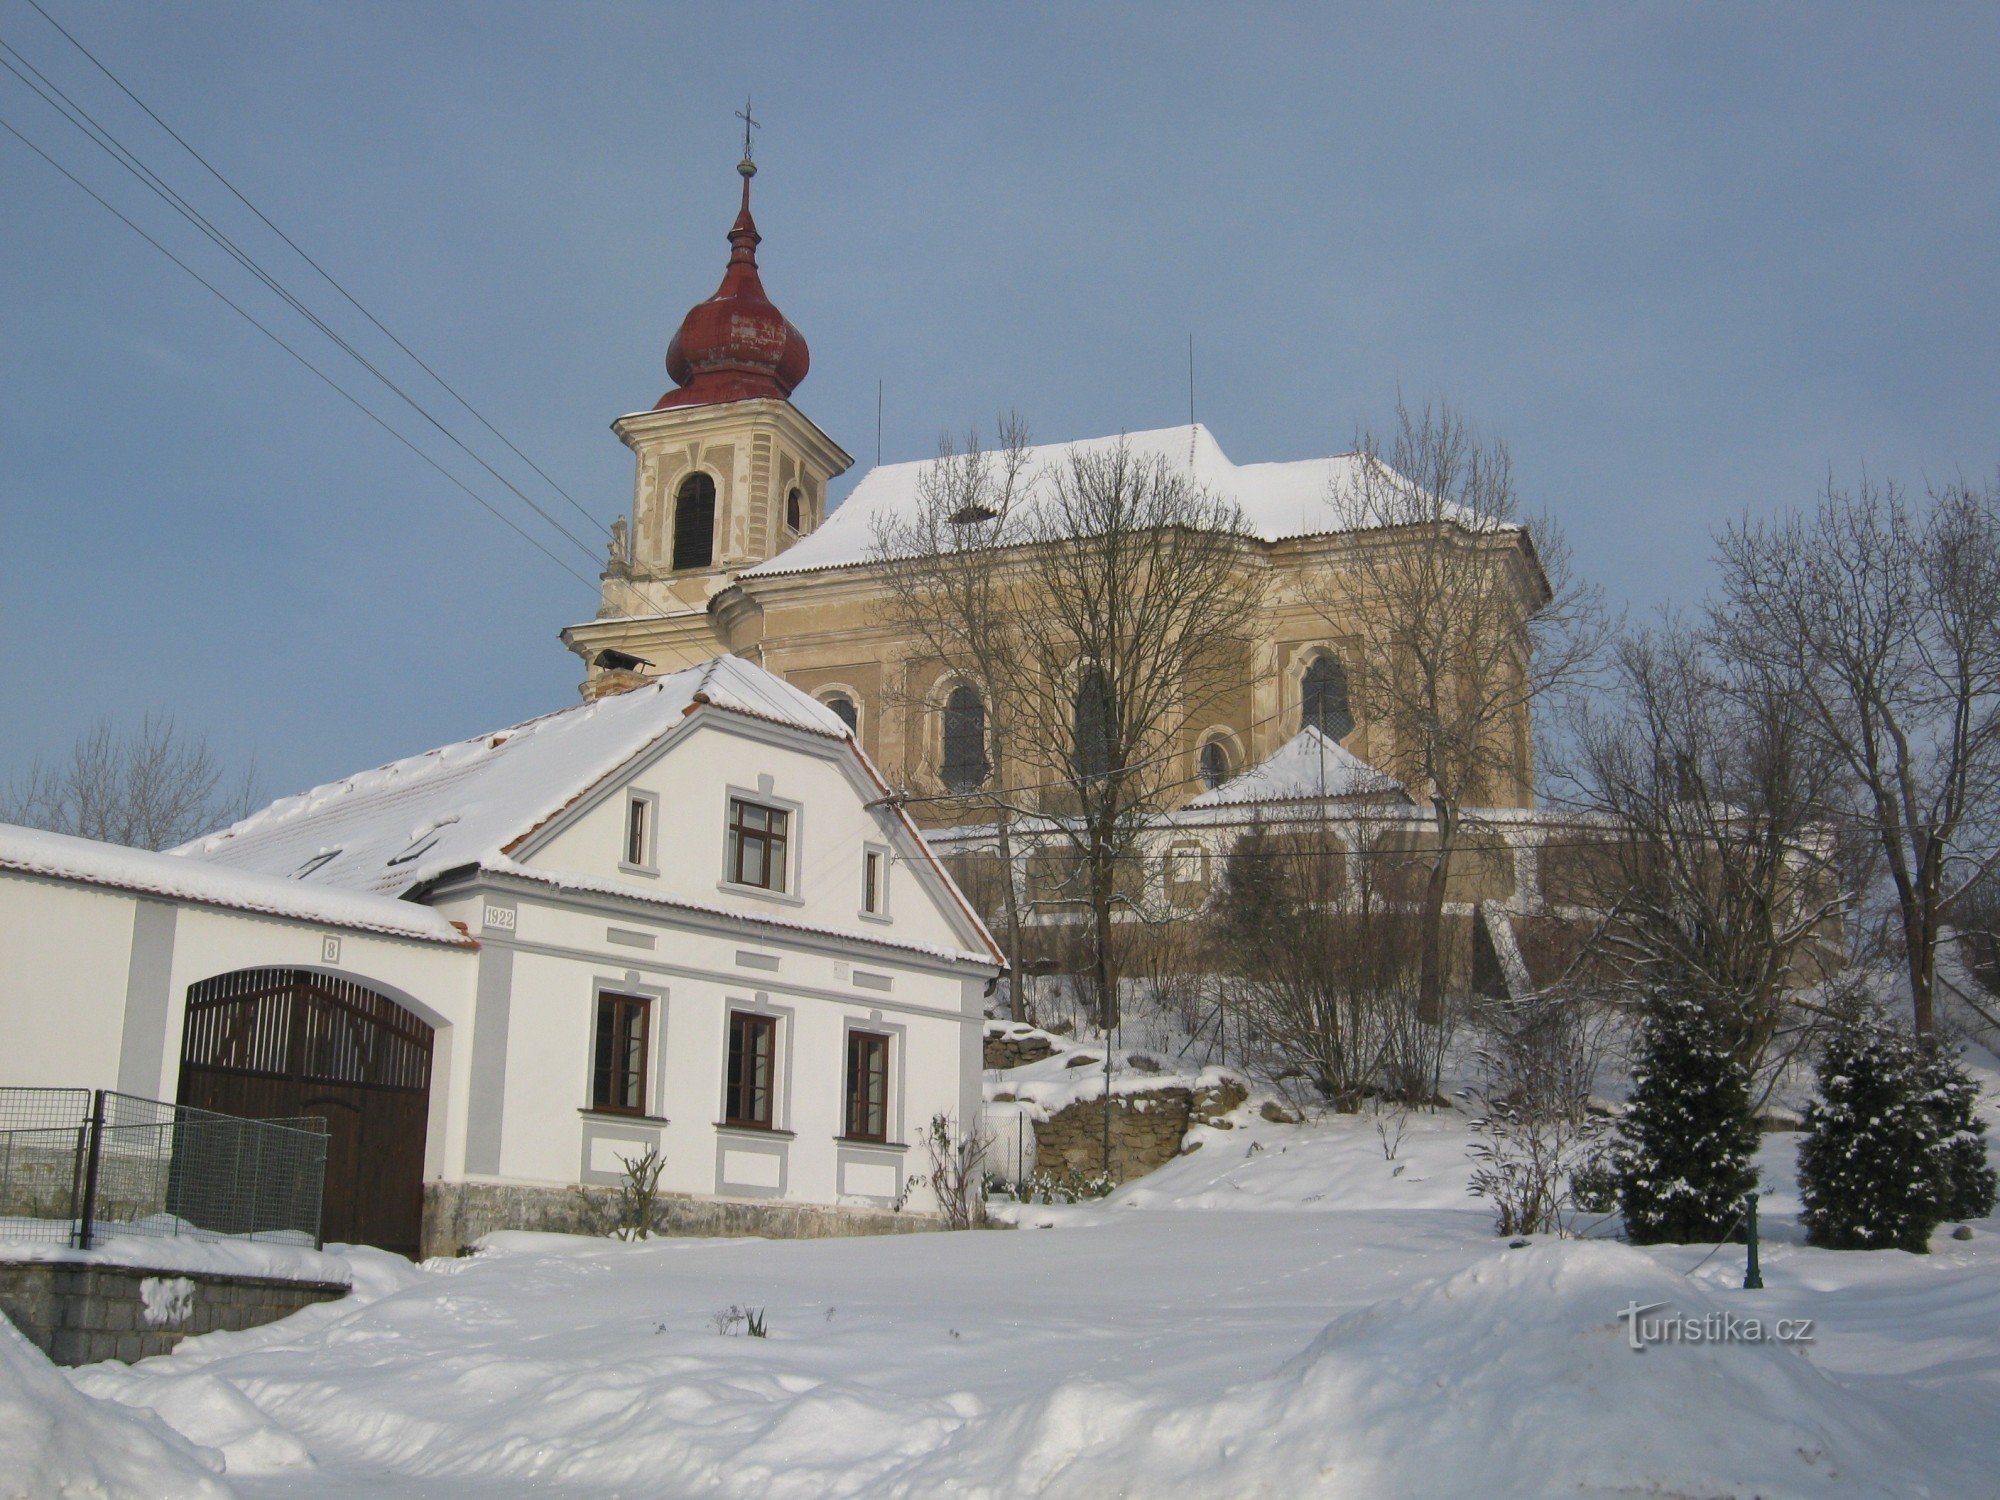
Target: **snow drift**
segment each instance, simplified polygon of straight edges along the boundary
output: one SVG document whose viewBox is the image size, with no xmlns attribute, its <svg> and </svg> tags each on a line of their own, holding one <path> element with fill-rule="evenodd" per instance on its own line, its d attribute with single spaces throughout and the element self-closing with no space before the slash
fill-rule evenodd
<svg viewBox="0 0 2000 1500">
<path fill-rule="evenodd" d="M 1252 1497 L 1315 1494 L 1540 1496 L 1911 1495 L 1977 1493 L 1988 1477 L 1968 1470 L 1958 1484 L 1927 1488 L 1912 1476 L 1938 1473 L 1938 1454 L 1904 1412 L 1893 1415 L 1821 1373 L 1797 1347 L 1775 1344 L 1670 1344 L 1633 1352 L 1620 1308 L 1660 1302 L 1687 1316 L 1757 1310 L 1743 1299 L 1724 1299 L 1621 1245 L 1548 1242 L 1494 1257 L 1404 1297 L 1340 1317 L 1274 1376 L 1191 1405 L 1139 1398 L 1114 1386 L 1071 1383 L 972 1432 L 899 1478 L 898 1494 L 1097 1496 L 1112 1494 Z"/>
<path fill-rule="evenodd" d="M 227 1500 L 234 1492 L 214 1475 L 220 1461 L 152 1417 L 83 1395 L 4 1318 L 0 1316 L 0 1500 L 110 1500 L 114 1497 L 145 1497 L 149 1500 Z"/>
</svg>

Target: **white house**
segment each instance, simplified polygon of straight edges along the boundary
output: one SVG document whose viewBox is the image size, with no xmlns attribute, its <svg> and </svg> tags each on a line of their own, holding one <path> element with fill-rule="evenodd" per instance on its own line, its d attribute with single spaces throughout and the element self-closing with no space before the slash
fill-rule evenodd
<svg viewBox="0 0 2000 1500">
<path fill-rule="evenodd" d="M 166 856 L 14 829 L 0 836 L 0 1083 L 104 1086 L 242 1114 L 324 1114 L 331 1124 L 327 1235 L 433 1253 L 494 1224 L 558 1227 L 575 1221 L 578 1185 L 616 1185 L 628 1159 L 657 1146 L 670 1216 L 690 1224 L 784 1232 L 853 1226 L 823 1208 L 925 1210 L 912 1143 L 935 1115 L 977 1121 L 983 998 L 1003 965 L 1000 952 L 833 712 L 745 660 L 724 656 L 630 691 L 378 768 L 288 799 Z"/>
</svg>

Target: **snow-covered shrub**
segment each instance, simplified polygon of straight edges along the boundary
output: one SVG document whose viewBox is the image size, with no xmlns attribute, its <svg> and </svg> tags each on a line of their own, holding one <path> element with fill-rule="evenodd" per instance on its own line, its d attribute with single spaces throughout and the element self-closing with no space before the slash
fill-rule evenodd
<svg viewBox="0 0 2000 1500">
<path fill-rule="evenodd" d="M 1760 1136 L 1751 1105 L 1750 1078 L 1736 1045 L 1741 1019 L 1721 1013 L 1726 1001 L 1663 992 L 1646 998 L 1630 1108 L 1620 1122 L 1617 1154 L 1618 1200 L 1633 1243 L 1710 1242 L 1738 1236 L 1745 1198 L 1757 1183 L 1752 1161 Z"/>
<path fill-rule="evenodd" d="M 1619 1203 L 1619 1178 L 1616 1164 L 1604 1153 L 1596 1153 L 1572 1170 L 1569 1181 L 1569 1199 L 1578 1211 L 1588 1214 L 1607 1215 L 1617 1210 Z"/>
<path fill-rule="evenodd" d="M 1863 1014 L 1845 1016 L 1829 1034 L 1818 1068 L 1819 1096 L 1807 1112 L 1808 1137 L 1799 1151 L 1799 1182 L 1809 1240 L 1831 1248 L 1899 1248 L 1923 1254 L 1934 1229 L 1948 1218 L 1982 1216 L 1993 1207 L 1994 1175 L 1986 1163 L 1980 1123 L 1971 1112 L 1977 1090 L 1956 1061 Z"/>
<path fill-rule="evenodd" d="M 1977 1115 L 1978 1085 L 1956 1059 L 1938 1050 L 1928 1056 L 1932 1107 L 1943 1131 L 1949 1190 L 1942 1206 L 1944 1220 L 1985 1218 L 1994 1212 L 2000 1180 L 1989 1163 L 1985 1138 L 1986 1122 Z"/>
<path fill-rule="evenodd" d="M 1496 1233 L 1505 1236 L 1562 1230 L 1573 1175 L 1593 1159 L 1604 1122 L 1587 1109 L 1592 1080 L 1603 1046 L 1604 1019 L 1589 1003 L 1577 997 L 1545 995 L 1524 1003 L 1492 1006 L 1483 1019 L 1488 1034 L 1479 1054 L 1483 1079 L 1465 1095 L 1479 1113 L 1472 1123 L 1474 1138 L 1468 1150 L 1476 1163 L 1469 1191 L 1494 1203 Z"/>
<path fill-rule="evenodd" d="M 1022 1195 L 1025 1202 L 1042 1204 L 1077 1203 L 1107 1196 L 1117 1185 L 1115 1179 L 1102 1171 L 1087 1172 L 1080 1168 L 1073 1167 L 1063 1174 L 1044 1169 L 1036 1172 L 1022 1186 Z"/>
</svg>

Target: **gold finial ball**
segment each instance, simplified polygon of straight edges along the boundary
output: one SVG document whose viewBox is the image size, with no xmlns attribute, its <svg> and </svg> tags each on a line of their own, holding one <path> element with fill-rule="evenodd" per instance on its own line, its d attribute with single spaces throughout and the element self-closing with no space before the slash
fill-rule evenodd
<svg viewBox="0 0 2000 1500">
<path fill-rule="evenodd" d="M 757 167 L 753 160 L 746 157 L 738 163 L 737 170 L 747 180 L 757 174 Z"/>
</svg>

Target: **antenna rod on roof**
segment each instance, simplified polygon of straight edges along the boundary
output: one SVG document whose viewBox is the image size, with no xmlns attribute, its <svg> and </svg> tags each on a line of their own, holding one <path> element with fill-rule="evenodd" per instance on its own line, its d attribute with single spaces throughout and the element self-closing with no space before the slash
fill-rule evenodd
<svg viewBox="0 0 2000 1500">
<path fill-rule="evenodd" d="M 878 409 L 876 453 L 876 466 L 880 468 L 882 461 L 882 424 L 883 402 L 883 381 L 878 377 Z"/>
<path fill-rule="evenodd" d="M 1196 412 L 1195 401 L 1195 345 L 1194 336 L 1191 332 L 1188 337 L 1188 408 L 1190 432 L 1190 453 L 1189 462 L 1190 470 L 1194 469 L 1196 443 L 1195 438 Z"/>
</svg>

